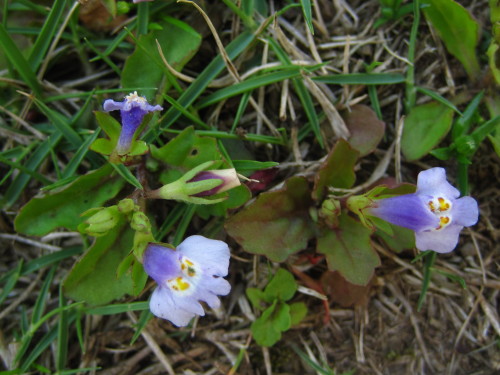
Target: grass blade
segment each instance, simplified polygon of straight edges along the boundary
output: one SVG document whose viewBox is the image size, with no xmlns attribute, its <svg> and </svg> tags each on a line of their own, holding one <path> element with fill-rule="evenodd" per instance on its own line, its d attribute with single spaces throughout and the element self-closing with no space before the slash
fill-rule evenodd
<svg viewBox="0 0 500 375">
<path fill-rule="evenodd" d="M 344 74 L 328 75 L 316 77 L 312 77 L 312 80 L 329 84 L 348 85 L 350 84 L 355 85 L 385 85 L 403 83 L 405 82 L 405 78 L 403 75 L 395 73 L 352 73 L 348 74 Z"/>
<path fill-rule="evenodd" d="M 224 88 L 215 92 L 199 101 L 196 108 L 203 108 L 233 96 L 247 92 L 260 87 L 265 86 L 288 79 L 300 76 L 302 68 L 298 67 L 294 69 L 287 69 L 275 72 L 265 74 L 255 77 L 250 78 L 246 80 Z"/>
<path fill-rule="evenodd" d="M 141 184 L 137 179 L 131 172 L 131 171 L 122 164 L 116 164 L 110 163 L 112 166 L 125 181 L 126 181 L 137 188 L 142 190 L 143 188 Z"/>
<path fill-rule="evenodd" d="M 115 304 L 97 307 L 87 309 L 84 311 L 88 314 L 97 315 L 112 315 L 132 311 L 138 311 L 149 310 L 149 302 L 133 302 L 135 303 L 121 304 Z"/>
<path fill-rule="evenodd" d="M 25 167 L 32 171 L 36 170 L 41 163 L 45 160 L 51 149 L 55 147 L 62 137 L 60 133 L 51 136 L 43 142 L 40 145 L 26 162 Z M 0 203 L 4 208 L 8 208 L 14 204 L 22 193 L 25 187 L 29 181 L 31 176 L 25 173 L 20 173 L 14 180 L 7 190 L 3 199 Z"/>
<path fill-rule="evenodd" d="M 155 240 L 160 241 L 167 235 L 174 226 L 177 221 L 183 216 L 187 208 L 187 205 L 182 203 L 178 203 L 169 213 L 162 225 L 154 235 Z"/>
<path fill-rule="evenodd" d="M 59 372 L 64 369 L 66 365 L 67 360 L 69 337 L 69 328 L 68 311 L 63 309 L 59 316 L 58 326 L 57 337 L 58 335 L 57 344 L 56 368 Z M 59 308 L 65 307 L 67 302 L 64 296 L 63 292 L 62 283 L 59 288 Z"/>
<path fill-rule="evenodd" d="M 425 88 L 417 87 L 416 86 L 416 90 L 432 98 L 441 103 L 447 107 L 451 109 L 461 116 L 462 116 L 462 114 L 455 105 L 439 94 L 431 90 Z"/>
<path fill-rule="evenodd" d="M 47 297 L 53 278 L 56 269 L 56 265 L 53 265 L 45 279 L 45 280 L 39 293 L 33 309 L 31 323 L 32 325 L 41 319 L 46 305 Z"/>
<path fill-rule="evenodd" d="M 28 62 L 31 67 L 32 71 L 37 71 L 37 70 L 44 58 L 59 24 L 65 5 L 65 0 L 55 0 L 51 7 L 50 12 L 43 25 L 34 44 L 30 55 L 28 59 Z"/>
<path fill-rule="evenodd" d="M 184 237 L 188 226 L 190 223 L 193 216 L 196 211 L 197 205 L 193 204 L 188 204 L 185 213 L 180 222 L 177 228 L 172 244 L 175 246 L 179 245 Z"/>
<path fill-rule="evenodd" d="M 295 91 L 299 98 L 310 124 L 310 126 L 314 133 L 318 142 L 323 149 L 324 144 L 320 130 L 320 125 L 317 114 L 314 108 L 314 104 L 310 94 L 302 80 L 295 78 L 292 81 Z M 282 63 L 287 65 L 291 65 L 291 61 L 290 58 L 276 40 L 270 38 L 268 40 L 271 47 L 275 52 Z"/>
<path fill-rule="evenodd" d="M 78 133 L 72 128 L 67 121 L 66 117 L 62 115 L 58 112 L 51 109 L 46 105 L 42 101 L 35 98 L 34 101 L 36 105 L 49 120 L 63 135 L 77 150 L 82 142 L 82 140 Z"/>
<path fill-rule="evenodd" d="M 220 55 L 218 55 L 203 71 L 198 77 L 182 94 L 177 101 L 180 105 L 186 108 L 192 104 L 204 91 L 212 80 L 223 71 L 225 65 Z M 226 47 L 226 51 L 230 58 L 232 59 L 239 55 L 254 39 L 255 35 L 249 32 L 243 32 Z M 163 130 L 169 127 L 181 116 L 181 112 L 175 108 L 170 108 L 166 113 L 160 125 L 160 129 Z M 155 129 L 150 129 L 143 138 L 147 142 L 151 142 L 155 137 Z"/>
<path fill-rule="evenodd" d="M 18 264 L 16 268 L 9 272 L 10 276 L 7 279 L 7 281 L 0 294 L 0 305 L 1 305 L 10 293 L 16 284 L 18 280 L 21 275 L 21 271 L 23 264 L 22 258 Z"/>
<path fill-rule="evenodd" d="M 26 83 L 37 96 L 41 96 L 42 92 L 40 84 L 35 74 L 31 68 L 28 62 L 24 57 L 19 50 L 17 46 L 10 37 L 8 33 L 3 24 L 0 24 L 0 44 L 5 55 Z"/>
<path fill-rule="evenodd" d="M 73 176 L 79 166 L 85 157 L 89 150 L 90 145 L 96 140 L 100 133 L 100 129 L 97 129 L 93 134 L 86 138 L 86 139 L 81 145 L 71 159 L 62 173 L 62 180 Z"/>
<path fill-rule="evenodd" d="M 153 316 L 148 307 L 148 309 L 142 311 L 136 325 L 136 331 L 133 336 L 129 345 L 133 345 L 133 344 L 139 337 L 142 331 L 149 321 Z"/>
<path fill-rule="evenodd" d="M 300 0 L 301 5 L 306 23 L 312 35 L 313 34 L 314 36 L 314 29 L 312 21 L 312 8 L 310 0 Z"/>
</svg>

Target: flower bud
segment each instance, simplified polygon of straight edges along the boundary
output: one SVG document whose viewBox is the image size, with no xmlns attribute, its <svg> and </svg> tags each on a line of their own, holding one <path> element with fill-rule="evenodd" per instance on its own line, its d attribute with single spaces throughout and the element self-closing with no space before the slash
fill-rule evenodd
<svg viewBox="0 0 500 375">
<path fill-rule="evenodd" d="M 217 197 L 216 195 L 240 185 L 240 182 L 236 173 L 235 169 L 213 170 L 204 171 L 204 169 L 209 167 L 215 163 L 211 161 L 202 164 L 192 169 L 179 179 L 156 190 L 149 192 L 148 196 L 151 198 L 162 199 L 171 199 L 198 204 L 213 204 L 223 201 L 227 197 Z"/>
<path fill-rule="evenodd" d="M 78 229 L 82 232 L 86 233 L 89 235 L 96 237 L 102 236 L 108 233 L 108 231 L 115 227 L 118 223 L 120 216 L 117 206 L 113 206 L 109 207 L 98 209 L 98 210 L 95 214 L 90 217 L 81 224 Z"/>
</svg>

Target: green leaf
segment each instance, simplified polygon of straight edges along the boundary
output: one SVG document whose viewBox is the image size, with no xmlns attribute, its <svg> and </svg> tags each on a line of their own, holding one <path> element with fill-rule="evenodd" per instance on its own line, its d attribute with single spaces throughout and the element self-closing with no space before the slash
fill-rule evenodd
<svg viewBox="0 0 500 375">
<path fill-rule="evenodd" d="M 147 34 L 139 37 L 135 51 L 127 59 L 122 73 L 121 80 L 122 87 L 147 87 L 152 89 L 140 90 L 141 94 L 151 99 L 156 92 L 156 88 L 161 86 L 166 68 L 162 61 L 157 47 L 156 40 L 158 40 L 165 58 L 172 67 L 179 70 L 191 59 L 199 48 L 201 41 L 201 35 L 196 32 L 191 26 L 179 20 L 169 17 L 164 17 L 163 21 L 160 22 L 161 30 L 155 30 Z"/>
<path fill-rule="evenodd" d="M 270 303 L 277 299 L 281 301 L 287 301 L 292 298 L 297 290 L 297 284 L 292 274 L 288 271 L 284 269 L 280 268 L 273 277 L 266 287 L 263 296 L 266 301 Z"/>
<path fill-rule="evenodd" d="M 355 181 L 354 167 L 359 153 L 350 146 L 348 142 L 342 139 L 339 139 L 335 146 L 330 152 L 326 160 L 324 161 L 315 177 L 312 195 L 313 199 L 318 200 L 322 199 L 328 187 L 345 188 L 351 188 Z"/>
<path fill-rule="evenodd" d="M 24 234 L 31 235 L 42 236 L 59 227 L 63 227 L 69 230 L 76 230 L 78 226 L 83 220 L 79 215 L 90 208 L 102 206 L 107 201 L 116 196 L 123 186 L 123 180 L 112 174 L 112 168 L 108 165 L 80 177 L 70 184 L 60 190 L 53 191 L 41 197 L 35 197 L 23 207 L 14 222 L 16 231 Z"/>
<path fill-rule="evenodd" d="M 262 303 L 264 300 L 264 292 L 261 290 L 257 288 L 247 288 L 246 290 L 246 294 L 254 309 L 258 310 L 262 310 L 263 308 Z"/>
<path fill-rule="evenodd" d="M 421 7 L 426 18 L 436 30 L 438 34 L 443 41 L 448 51 L 458 59 L 462 64 L 472 80 L 477 80 L 480 75 L 480 68 L 476 54 L 476 50 L 479 40 L 479 26 L 466 9 L 456 1 L 450 0 L 422 0 L 421 5 L 428 5 Z"/>
<path fill-rule="evenodd" d="M 294 326 L 300 323 L 307 315 L 308 310 L 306 305 L 302 302 L 297 302 L 289 305 L 290 309 L 289 314 L 290 312 L 291 322 L 291 326 Z"/>
<path fill-rule="evenodd" d="M 274 345 L 281 337 L 281 332 L 289 329 L 291 325 L 290 308 L 287 304 L 275 301 L 272 306 L 266 309 L 260 317 L 252 323 L 251 328 L 254 338 L 258 345 L 268 347 Z"/>
<path fill-rule="evenodd" d="M 116 0 L 101 0 L 102 5 L 103 5 L 113 18 L 115 18 L 117 14 L 117 7 Z"/>
<path fill-rule="evenodd" d="M 233 238 L 248 252 L 267 256 L 272 261 L 281 262 L 286 260 L 288 256 L 305 248 L 309 239 L 314 236 L 314 230 L 309 214 L 309 208 L 312 204 L 307 181 L 301 177 L 293 177 L 286 182 L 286 186 L 279 190 L 260 194 L 255 202 L 230 218 L 226 223 L 226 229 L 229 235 Z"/>
<path fill-rule="evenodd" d="M 84 255 L 74 266 L 64 281 L 63 286 L 66 296 L 76 301 L 84 301 L 93 306 L 105 304 L 126 294 L 135 295 L 134 284 L 130 273 L 125 273 L 121 277 L 117 278 L 117 270 L 123 258 L 127 256 L 131 250 L 134 236 L 134 232 L 123 218 L 119 225 L 102 237 L 97 237 L 92 245 Z"/>
<path fill-rule="evenodd" d="M 399 253 L 404 250 L 411 249 L 415 247 L 415 235 L 413 231 L 409 229 L 398 226 L 388 223 L 392 230 L 392 234 L 378 230 L 376 233 L 385 243 L 393 252 Z"/>
<path fill-rule="evenodd" d="M 340 221 L 338 229 L 334 230 L 324 230 L 317 243 L 317 251 L 325 255 L 328 263 L 328 268 L 332 271 L 339 271 L 345 279 L 353 284 L 362 285 L 367 285 L 373 275 L 375 268 L 380 265 L 380 260 L 377 254 L 372 247 L 370 239 L 371 231 L 357 221 L 346 214 L 340 215 Z"/>
<path fill-rule="evenodd" d="M 364 156 L 374 151 L 376 147 L 383 138 L 385 131 L 385 124 L 383 121 L 379 120 L 376 114 L 370 107 L 363 105 L 354 105 L 348 112 L 343 115 L 344 120 L 351 135 L 348 140 L 350 146 L 359 152 L 360 156 Z"/>
<path fill-rule="evenodd" d="M 241 206 L 251 199 L 252 193 L 246 185 L 241 185 L 231 189 L 226 193 L 228 197 L 224 201 L 215 204 L 197 205 L 197 213 L 201 218 L 208 219 L 212 216 L 226 217 L 227 210 L 236 208 Z"/>
<path fill-rule="evenodd" d="M 216 140 L 210 137 L 202 137 L 197 135 L 193 127 L 188 127 L 178 135 L 161 148 L 157 148 L 151 144 L 151 156 L 156 159 L 161 161 L 170 166 L 181 167 L 174 170 L 171 169 L 162 174 L 160 181 L 164 184 L 174 181 L 178 178 L 185 172 L 207 161 L 222 160 L 222 157 L 218 148 Z M 214 164 L 214 169 L 218 167 Z"/>
<path fill-rule="evenodd" d="M 436 102 L 433 102 L 413 107 L 410 112 L 405 121 L 401 144 L 402 151 L 407 160 L 416 160 L 428 154 L 430 150 L 437 146 L 450 130 L 453 119 L 454 111 L 441 103 Z"/>
<path fill-rule="evenodd" d="M 105 133 L 110 139 L 113 144 L 114 142 L 113 148 L 117 142 L 119 138 L 121 131 L 121 124 L 108 113 L 99 111 L 94 112 L 94 113 L 99 126 Z"/>
</svg>

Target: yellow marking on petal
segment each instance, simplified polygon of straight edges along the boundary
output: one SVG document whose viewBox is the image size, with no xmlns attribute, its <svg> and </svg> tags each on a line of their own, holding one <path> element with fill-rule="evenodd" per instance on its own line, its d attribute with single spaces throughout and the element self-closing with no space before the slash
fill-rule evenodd
<svg viewBox="0 0 500 375">
<path fill-rule="evenodd" d="M 445 199 L 441 197 L 438 198 L 439 206 L 439 211 L 444 212 L 449 210 L 451 206 L 450 202 Z"/>
<path fill-rule="evenodd" d="M 190 288 L 191 285 L 188 282 L 184 281 L 183 277 L 177 277 L 174 279 L 168 280 L 167 283 L 170 288 L 176 291 L 184 291 Z"/>
<path fill-rule="evenodd" d="M 428 203 L 429 207 L 432 212 L 435 212 L 436 209 L 433 201 L 429 201 Z"/>
<path fill-rule="evenodd" d="M 196 275 L 197 274 L 197 270 L 195 264 L 191 261 L 185 258 L 183 258 L 181 262 L 181 269 L 187 276 L 192 277 Z"/>
<path fill-rule="evenodd" d="M 439 230 L 447 226 L 451 221 L 450 217 L 444 216 L 442 216 L 438 219 L 440 220 L 439 225 L 436 229 L 437 230 Z"/>
</svg>

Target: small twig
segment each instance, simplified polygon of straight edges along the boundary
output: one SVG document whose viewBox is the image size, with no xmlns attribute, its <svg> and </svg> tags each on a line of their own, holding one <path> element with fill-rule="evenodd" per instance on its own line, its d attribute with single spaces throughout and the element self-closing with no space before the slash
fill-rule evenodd
<svg viewBox="0 0 500 375">
<path fill-rule="evenodd" d="M 266 347 L 262 347 L 262 351 L 264 359 L 265 367 L 267 375 L 273 375 L 272 371 L 272 367 L 270 359 L 269 349 Z"/>
<path fill-rule="evenodd" d="M 401 140 L 403 132 L 404 126 L 405 117 L 403 115 L 398 122 L 396 128 L 395 151 L 394 149 L 395 167 L 395 172 L 396 180 L 397 184 L 402 182 L 401 167 Z M 397 102 L 400 103 L 400 101 Z"/>
<path fill-rule="evenodd" d="M 52 252 L 59 251 L 62 249 L 61 247 L 52 245 L 49 245 L 45 243 L 34 240 L 19 236 L 19 235 L 4 233 L 0 233 L 0 238 L 12 240 L 30 245 L 32 246 L 41 248 Z"/>
</svg>

